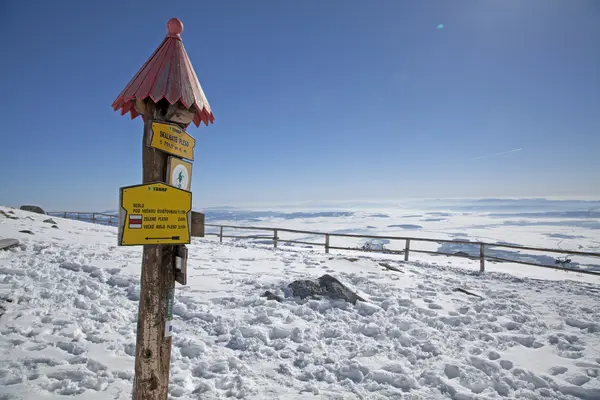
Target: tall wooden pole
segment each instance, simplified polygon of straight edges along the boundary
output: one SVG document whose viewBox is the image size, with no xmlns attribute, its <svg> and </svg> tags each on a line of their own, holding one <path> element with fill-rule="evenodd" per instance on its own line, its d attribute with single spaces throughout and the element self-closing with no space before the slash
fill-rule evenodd
<svg viewBox="0 0 600 400">
<path fill-rule="evenodd" d="M 174 245 L 144 245 L 142 261 L 140 298 L 139 303 L 137 330 L 134 390 L 133 400 L 166 400 L 168 395 L 168 389 L 172 340 L 170 336 L 165 338 L 165 325 L 167 318 L 167 304 L 172 298 L 175 285 L 174 264 Z M 168 155 L 147 145 L 151 129 L 152 122 L 155 118 L 154 113 L 155 108 L 152 102 L 146 104 L 143 141 L 142 143 L 143 183 L 159 182 L 166 182 L 166 169 Z"/>
<path fill-rule="evenodd" d="M 167 21 L 167 34 L 157 49 L 121 92 L 112 105 L 115 111 L 120 110 L 122 115 L 130 113 L 132 119 L 144 115 L 144 131 L 142 143 L 143 184 L 120 188 L 119 213 L 119 246 L 143 245 L 139 307 L 138 312 L 133 400 L 167 400 L 170 370 L 172 322 L 175 282 L 185 285 L 187 281 L 187 244 L 191 243 L 192 230 L 196 236 L 204 236 L 204 215 L 192 213 L 191 180 L 191 162 L 194 158 L 195 139 L 184 130 L 192 122 L 196 125 L 213 123 L 214 117 L 182 42 L 183 23 L 175 17 Z M 190 224 L 197 226 L 190 230 Z"/>
</svg>

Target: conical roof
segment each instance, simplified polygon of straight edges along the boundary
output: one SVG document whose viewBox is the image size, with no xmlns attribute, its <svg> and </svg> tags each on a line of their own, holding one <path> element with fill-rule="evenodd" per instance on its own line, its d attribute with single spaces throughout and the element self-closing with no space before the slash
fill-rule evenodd
<svg viewBox="0 0 600 400">
<path fill-rule="evenodd" d="M 193 107 L 194 115 L 193 122 L 198 127 L 202 121 L 206 125 L 215 121 L 209 104 L 185 49 L 180 36 L 183 30 L 183 24 L 179 19 L 173 18 L 167 22 L 168 34 L 152 55 L 122 91 L 112 105 L 114 111 L 121 109 L 121 116 L 130 113 L 132 120 L 139 115 L 135 108 L 136 99 L 142 101 L 149 97 L 155 104 L 164 98 L 172 105 L 179 101 L 185 108 L 189 109 Z"/>
</svg>

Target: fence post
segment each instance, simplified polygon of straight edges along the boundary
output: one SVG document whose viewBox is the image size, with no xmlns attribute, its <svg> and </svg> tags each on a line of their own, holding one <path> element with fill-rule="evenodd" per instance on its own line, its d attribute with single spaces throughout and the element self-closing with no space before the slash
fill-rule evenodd
<svg viewBox="0 0 600 400">
<path fill-rule="evenodd" d="M 330 241 L 330 236 L 327 232 L 325 235 L 325 253 L 327 254 L 329 253 Z"/>
<path fill-rule="evenodd" d="M 273 231 L 273 238 L 274 248 L 277 248 L 278 246 L 278 231 L 279 230 L 275 229 Z"/>
<path fill-rule="evenodd" d="M 67 213 L 65 210 L 64 215 L 65 220 L 67 217 Z"/>
<path fill-rule="evenodd" d="M 81 213 L 77 212 L 77 220 L 80 220 L 80 214 Z"/>
<path fill-rule="evenodd" d="M 223 226 L 220 226 L 220 233 L 219 235 L 220 239 L 220 243 L 224 242 L 223 241 Z"/>
<path fill-rule="evenodd" d="M 109 226 L 112 226 L 112 216 L 113 215 L 109 216 Z"/>
<path fill-rule="evenodd" d="M 92 217 L 92 223 L 94 223 L 95 225 L 96 221 L 95 212 L 94 214 L 93 212 Z"/>
<path fill-rule="evenodd" d="M 484 245 L 482 242 L 480 245 L 480 273 L 483 273 L 485 270 L 485 258 Z"/>
<path fill-rule="evenodd" d="M 408 261 L 409 259 L 410 240 L 411 239 L 406 239 L 404 255 L 404 261 Z"/>
</svg>

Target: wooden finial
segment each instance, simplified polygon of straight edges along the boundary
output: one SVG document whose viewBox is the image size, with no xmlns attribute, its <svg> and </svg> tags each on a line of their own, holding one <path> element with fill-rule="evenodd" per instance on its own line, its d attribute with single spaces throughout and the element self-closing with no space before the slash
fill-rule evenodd
<svg viewBox="0 0 600 400">
<path fill-rule="evenodd" d="M 180 38 L 180 34 L 182 33 L 183 29 L 183 24 L 180 20 L 176 18 L 173 18 L 169 20 L 167 24 L 168 34 L 167 36 L 170 37 Z"/>
</svg>

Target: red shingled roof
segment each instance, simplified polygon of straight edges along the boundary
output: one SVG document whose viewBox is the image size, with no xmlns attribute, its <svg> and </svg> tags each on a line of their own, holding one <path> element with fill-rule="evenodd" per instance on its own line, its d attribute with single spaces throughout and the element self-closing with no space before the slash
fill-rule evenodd
<svg viewBox="0 0 600 400">
<path fill-rule="evenodd" d="M 164 40 L 142 67 L 126 86 L 113 103 L 112 106 L 115 111 L 121 109 L 121 115 L 125 115 L 128 111 L 133 119 L 139 115 L 134 106 L 136 99 L 143 100 L 149 97 L 154 103 L 158 103 L 161 99 L 166 99 L 170 104 L 174 104 L 178 101 L 186 108 L 194 107 L 195 111 L 193 122 L 198 127 L 202 121 L 206 125 L 215 121 L 209 104 L 183 45 L 180 35 L 184 29 L 181 20 L 174 18 L 167 22 L 168 33 Z"/>
</svg>

